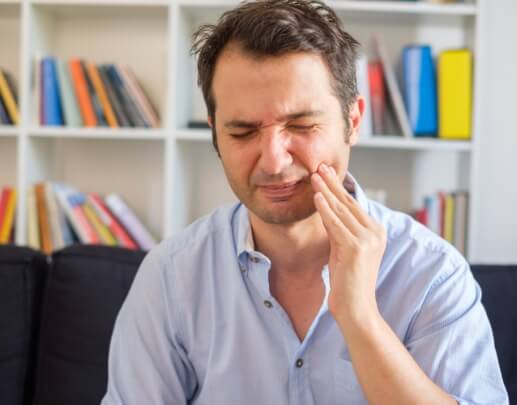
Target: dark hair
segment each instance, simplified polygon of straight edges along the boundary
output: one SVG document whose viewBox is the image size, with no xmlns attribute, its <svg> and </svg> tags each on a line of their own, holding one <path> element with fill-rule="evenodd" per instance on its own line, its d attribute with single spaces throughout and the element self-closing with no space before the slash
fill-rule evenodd
<svg viewBox="0 0 517 405">
<path fill-rule="evenodd" d="M 352 36 L 345 32 L 339 19 L 334 11 L 319 0 L 260 0 L 252 2 L 244 2 L 235 8 L 222 14 L 216 25 L 208 24 L 202 25 L 193 35 L 192 55 L 198 55 L 198 84 L 201 88 L 207 108 L 208 114 L 213 119 L 212 140 L 216 151 L 218 151 L 215 128 L 215 111 L 216 105 L 212 90 L 212 84 L 217 58 L 228 43 L 235 42 L 254 57 L 278 56 L 295 52 L 310 52 L 320 54 L 327 64 L 331 74 L 331 86 L 342 107 L 346 124 L 350 105 L 358 97 L 355 66 L 359 44 Z"/>
</svg>

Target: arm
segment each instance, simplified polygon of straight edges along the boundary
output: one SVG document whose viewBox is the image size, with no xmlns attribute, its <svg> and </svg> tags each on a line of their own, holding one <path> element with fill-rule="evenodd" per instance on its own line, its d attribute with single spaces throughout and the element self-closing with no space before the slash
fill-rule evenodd
<svg viewBox="0 0 517 405">
<path fill-rule="evenodd" d="M 365 213 L 343 187 L 335 172 L 322 164 L 312 178 L 315 194 L 315 204 L 329 236 L 330 250 L 329 264 L 331 291 L 329 295 L 329 308 L 340 328 L 348 346 L 353 365 L 364 392 L 371 404 L 457 404 L 455 398 L 434 382 L 422 369 L 381 316 L 378 310 L 375 294 L 377 274 L 386 244 L 385 230 Z M 455 374 L 452 378 L 459 378 Z"/>
<path fill-rule="evenodd" d="M 110 346 L 108 374 L 108 389 L 101 405 L 164 404 L 186 404 L 187 398 L 191 398 L 195 390 L 196 384 L 193 370 L 182 347 L 178 332 L 182 323 L 178 313 L 179 305 L 168 292 L 168 281 L 165 276 L 164 266 L 160 259 L 160 246 L 151 251 L 143 261 L 126 299 L 117 318 Z"/>
</svg>

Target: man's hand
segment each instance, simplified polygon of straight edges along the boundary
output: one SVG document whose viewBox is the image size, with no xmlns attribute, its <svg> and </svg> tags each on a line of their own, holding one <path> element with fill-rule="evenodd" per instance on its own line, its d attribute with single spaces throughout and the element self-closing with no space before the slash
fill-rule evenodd
<svg viewBox="0 0 517 405">
<path fill-rule="evenodd" d="M 320 215 L 329 237 L 330 245 L 329 265 L 331 290 L 329 296 L 329 310 L 337 321 L 345 324 L 349 321 L 358 321 L 366 316 L 377 316 L 378 310 L 375 296 L 376 282 L 381 260 L 386 247 L 386 232 L 383 226 L 374 221 L 368 214 L 364 212 L 355 199 L 349 194 L 336 174 L 333 168 L 323 163 L 319 166 L 318 172 L 312 175 L 311 180 L 315 193 L 314 197 L 315 205 Z"/>
</svg>

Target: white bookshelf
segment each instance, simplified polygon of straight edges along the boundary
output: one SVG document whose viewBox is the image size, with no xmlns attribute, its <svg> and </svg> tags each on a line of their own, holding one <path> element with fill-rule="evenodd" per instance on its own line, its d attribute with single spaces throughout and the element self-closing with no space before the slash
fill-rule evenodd
<svg viewBox="0 0 517 405">
<path fill-rule="evenodd" d="M 215 22 L 220 14 L 239 2 L 230 0 L 0 0 L 0 66 L 10 71 L 19 85 L 22 122 L 18 128 L 0 127 L 0 184 L 14 183 L 22 193 L 17 214 L 17 243 L 26 244 L 26 208 L 24 192 L 32 182 L 43 180 L 66 180 L 83 191 L 119 192 L 158 239 L 174 234 L 196 218 L 207 213 L 220 204 L 235 200 L 228 186 L 216 155 L 211 147 L 211 131 L 187 129 L 187 122 L 193 118 L 204 118 L 205 111 L 199 91 L 195 86 L 195 64 L 189 54 L 192 34 L 200 23 Z M 130 65 L 160 114 L 161 129 L 136 129 L 41 127 L 37 125 L 32 79 L 35 57 L 48 55 L 64 59 L 79 57 L 95 62 L 121 62 Z M 421 206 L 423 196 L 441 190 L 448 191 L 463 188 L 471 191 L 471 209 L 475 209 L 479 179 L 479 140 L 483 137 L 482 105 L 479 97 L 475 99 L 473 140 L 465 142 L 380 136 L 362 139 L 352 151 L 351 171 L 365 188 L 385 188 L 388 194 L 387 205 L 407 212 Z M 482 31 L 483 0 L 455 5 L 442 5 L 419 2 L 329 0 L 343 20 L 346 29 L 362 43 L 369 53 L 369 40 L 373 32 L 380 32 L 392 61 L 396 63 L 405 44 L 417 42 L 431 43 L 435 54 L 446 48 L 467 46 L 474 49 L 476 75 L 475 94 L 483 79 L 484 62 L 479 44 Z M 469 228 L 475 232 L 477 217 L 470 215 Z M 475 235 L 470 231 L 469 247 L 476 247 Z"/>
</svg>

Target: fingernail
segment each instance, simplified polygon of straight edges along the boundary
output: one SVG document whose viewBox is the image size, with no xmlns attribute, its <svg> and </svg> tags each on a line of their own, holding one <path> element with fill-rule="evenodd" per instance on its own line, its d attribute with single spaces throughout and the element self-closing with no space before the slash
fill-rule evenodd
<svg viewBox="0 0 517 405">
<path fill-rule="evenodd" d="M 329 169 L 327 165 L 324 163 L 323 162 L 320 166 L 321 171 L 324 173 L 329 173 Z"/>
<path fill-rule="evenodd" d="M 336 175 L 336 172 L 333 166 L 330 166 L 330 169 L 333 174 Z"/>
</svg>

